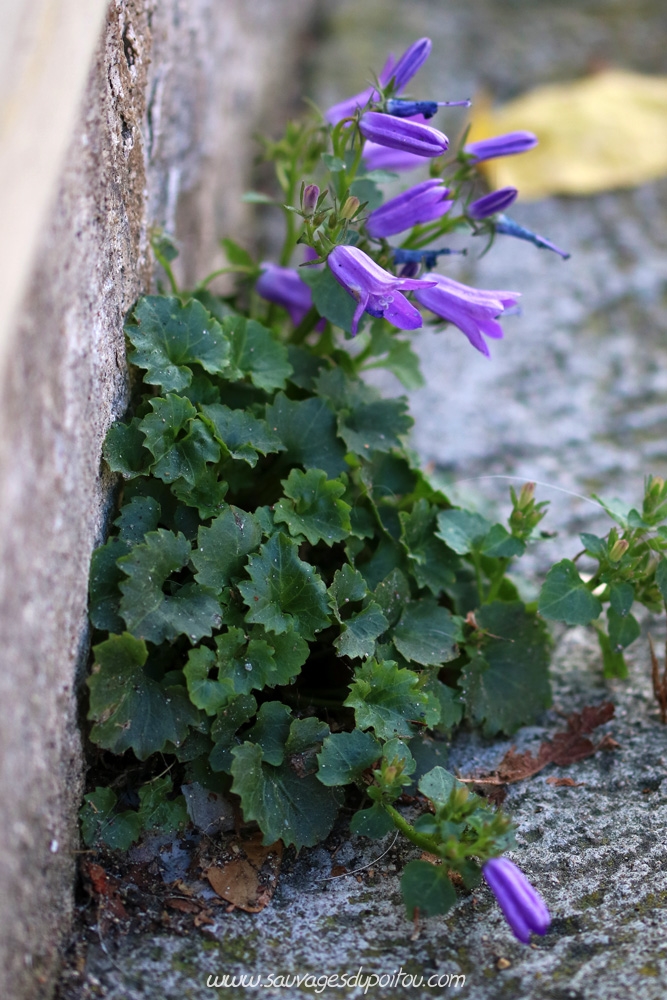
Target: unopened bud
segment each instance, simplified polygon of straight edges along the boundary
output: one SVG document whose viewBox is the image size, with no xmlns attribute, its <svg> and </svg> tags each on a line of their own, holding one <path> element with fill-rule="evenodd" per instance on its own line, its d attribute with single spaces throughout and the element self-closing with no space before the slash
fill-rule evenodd
<svg viewBox="0 0 667 1000">
<path fill-rule="evenodd" d="M 520 492 L 517 503 L 517 507 L 519 510 L 523 510 L 533 501 L 535 492 L 535 482 L 528 482 L 523 485 Z"/>
<path fill-rule="evenodd" d="M 360 200 L 355 196 L 349 196 L 344 203 L 340 211 L 340 217 L 349 220 L 353 218 L 360 206 Z"/>
<path fill-rule="evenodd" d="M 629 542 L 625 539 L 618 539 L 613 545 L 609 552 L 609 560 L 612 562 L 618 562 L 629 549 Z"/>
<path fill-rule="evenodd" d="M 310 184 L 305 187 L 303 192 L 302 207 L 303 212 L 308 216 L 312 215 L 316 208 L 320 193 L 320 190 L 318 186 L 314 184 Z"/>
</svg>

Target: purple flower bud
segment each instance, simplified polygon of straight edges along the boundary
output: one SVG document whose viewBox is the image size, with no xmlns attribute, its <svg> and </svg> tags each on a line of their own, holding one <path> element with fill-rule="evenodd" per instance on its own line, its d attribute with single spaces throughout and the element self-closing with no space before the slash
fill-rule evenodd
<svg viewBox="0 0 667 1000">
<path fill-rule="evenodd" d="M 401 56 L 392 72 L 395 92 L 400 93 L 408 82 L 412 79 L 427 60 L 431 50 L 432 44 L 430 38 L 424 37 L 413 43 Z"/>
<path fill-rule="evenodd" d="M 480 220 L 503 211 L 515 201 L 518 195 L 518 189 L 511 187 L 506 187 L 492 192 L 471 202 L 467 209 L 467 213 L 472 219 Z"/>
<path fill-rule="evenodd" d="M 382 145 L 419 155 L 425 157 L 438 157 L 447 150 L 449 143 L 445 135 L 430 126 L 410 120 L 398 119 L 392 116 L 376 112 L 366 112 L 361 118 L 359 124 L 360 130 L 364 138 Z"/>
<path fill-rule="evenodd" d="M 551 922 L 551 917 L 544 901 L 517 866 L 503 856 L 487 861 L 482 870 L 485 879 L 492 890 L 515 936 L 524 943 L 529 943 L 531 932 L 543 935 L 547 932 Z"/>
<path fill-rule="evenodd" d="M 380 100 L 380 95 L 374 87 L 369 87 L 361 92 L 329 108 L 325 114 L 327 121 L 334 125 L 344 118 L 351 117 L 359 110 L 363 108 L 371 102 Z M 393 56 L 389 55 L 378 80 L 382 86 L 386 85 L 391 77 L 394 69 L 394 61 Z"/>
<path fill-rule="evenodd" d="M 399 172 L 405 172 L 425 166 L 431 161 L 426 157 L 417 155 L 366 141 L 364 145 L 362 155 L 364 163 L 368 171 L 381 170 Z"/>
<path fill-rule="evenodd" d="M 356 335 L 359 321 L 364 311 L 376 317 L 382 316 L 399 329 L 419 329 L 422 325 L 422 317 L 418 310 L 401 294 L 401 290 L 426 289 L 435 283 L 431 280 L 414 279 L 396 276 L 384 270 L 361 250 L 353 246 L 341 245 L 334 248 L 328 259 L 328 265 L 334 277 L 358 303 L 352 322 L 351 332 Z"/>
<path fill-rule="evenodd" d="M 530 231 L 506 216 L 502 215 L 496 221 L 494 230 L 498 233 L 529 241 L 539 248 L 545 248 L 557 253 L 564 259 L 569 259 L 571 254 L 559 248 L 550 241 L 543 237 Z"/>
<path fill-rule="evenodd" d="M 503 338 L 503 330 L 496 318 L 508 308 L 516 305 L 520 293 L 505 291 L 489 291 L 472 288 L 440 274 L 433 273 L 428 276 L 435 283 L 435 287 L 422 289 L 416 292 L 416 298 L 424 306 L 462 331 L 476 349 L 488 357 L 490 353 L 483 336 L 495 339 Z"/>
<path fill-rule="evenodd" d="M 398 99 L 391 99 L 386 101 L 386 112 L 393 116 L 401 118 L 410 118 L 420 114 L 425 119 L 430 119 L 436 114 L 439 107 L 444 106 L 457 106 L 468 107 L 472 105 L 470 100 L 451 102 L 421 101 L 413 101 Z"/>
<path fill-rule="evenodd" d="M 431 179 L 414 186 L 371 212 L 366 223 L 366 229 L 371 238 L 382 238 L 399 233 L 415 225 L 428 222 L 439 218 L 451 208 L 453 201 L 446 198 L 449 192 L 440 179 Z"/>
<path fill-rule="evenodd" d="M 260 265 L 261 273 L 256 283 L 256 291 L 262 298 L 279 305 L 287 310 L 294 325 L 298 325 L 304 317 L 312 305 L 312 298 L 310 288 L 303 282 L 296 269 L 281 267 L 270 262 L 264 262 Z"/>
<path fill-rule="evenodd" d="M 314 184 L 305 185 L 303 192 L 302 207 L 304 213 L 310 215 L 315 211 L 320 194 L 320 190 L 318 186 Z"/>
<path fill-rule="evenodd" d="M 475 162 L 479 162 L 498 157 L 523 153 L 535 147 L 538 143 L 538 139 L 533 133 L 525 131 L 516 131 L 491 138 L 466 144 L 463 151 L 473 157 Z"/>
</svg>

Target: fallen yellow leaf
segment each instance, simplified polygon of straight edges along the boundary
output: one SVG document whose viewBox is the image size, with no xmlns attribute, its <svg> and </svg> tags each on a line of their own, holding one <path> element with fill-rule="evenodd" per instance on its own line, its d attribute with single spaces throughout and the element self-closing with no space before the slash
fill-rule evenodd
<svg viewBox="0 0 667 1000">
<path fill-rule="evenodd" d="M 611 68 L 577 82 L 542 86 L 499 108 L 491 109 L 483 99 L 475 109 L 469 141 L 518 130 L 532 131 L 538 136 L 539 145 L 528 153 L 484 162 L 480 165 L 493 188 L 516 186 L 523 200 L 537 199 L 553 194 L 584 195 L 621 187 L 635 186 L 667 174 L 667 77 L 649 76 Z"/>
</svg>

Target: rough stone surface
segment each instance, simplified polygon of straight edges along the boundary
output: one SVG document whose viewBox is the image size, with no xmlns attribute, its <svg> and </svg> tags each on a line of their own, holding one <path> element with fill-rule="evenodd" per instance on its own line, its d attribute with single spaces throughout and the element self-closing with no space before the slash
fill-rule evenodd
<svg viewBox="0 0 667 1000">
<path fill-rule="evenodd" d="M 91 946 L 81 997 L 146 1000 L 217 995 L 206 983 L 208 975 L 331 975 L 363 969 L 366 974 L 466 975 L 466 983 L 435 989 L 371 987 L 366 995 L 378 997 L 451 995 L 480 1000 L 617 1000 L 658 1000 L 667 994 L 667 734 L 649 697 L 646 630 L 664 639 L 664 628 L 647 618 L 633 655 L 629 682 L 603 682 L 595 639 L 580 628 L 560 635 L 554 663 L 555 708 L 513 740 L 521 748 L 536 748 L 543 737 L 562 727 L 562 715 L 609 698 L 617 704 L 616 717 L 605 728 L 621 746 L 566 769 L 579 788 L 547 785 L 551 770 L 512 788 L 507 804 L 518 824 L 517 861 L 546 897 L 555 917 L 552 932 L 531 949 L 514 941 L 488 889 L 475 890 L 444 918 L 430 920 L 417 935 L 404 916 L 399 895 L 399 868 L 412 854 L 399 844 L 344 840 L 334 861 L 351 869 L 371 864 L 373 871 L 328 882 L 332 856 L 322 847 L 289 862 L 273 902 L 260 915 L 225 914 L 214 928 L 215 940 L 161 936 L 125 941 L 113 955 Z M 569 263 L 524 244 L 500 244 L 480 263 L 469 261 L 449 273 L 482 286 L 523 290 L 523 316 L 505 320 L 506 340 L 493 344 L 493 362 L 478 356 L 456 330 L 418 338 L 428 385 L 411 397 L 417 449 L 450 483 L 493 474 L 535 479 L 585 495 L 592 490 L 638 498 L 644 471 L 666 474 L 667 355 L 665 325 L 667 187 L 663 181 L 634 191 L 518 206 L 514 217 L 573 251 Z M 657 2 L 584 0 L 479 0 L 475 3 L 346 1 L 330 5 L 332 32 L 318 52 L 313 92 L 323 107 L 365 85 L 368 68 L 424 33 L 434 38 L 434 56 L 419 79 L 419 96 L 465 97 L 484 82 L 503 100 L 538 82 L 579 77 L 600 59 L 650 72 L 667 72 L 664 47 L 665 6 Z M 533 560 L 533 569 L 576 550 L 577 532 L 598 526 L 599 508 L 541 487 L 554 506 L 548 525 L 561 536 Z M 462 733 L 451 748 L 449 766 L 466 772 L 498 763 L 509 744 Z M 218 995 L 312 997 L 317 988 L 222 988 Z M 498 504 L 507 490 L 489 479 L 460 485 L 484 506 Z M 320 995 L 359 997 L 360 987 Z"/>
<path fill-rule="evenodd" d="M 101 540 L 111 485 L 100 473 L 101 444 L 108 424 L 123 411 L 127 397 L 122 319 L 138 295 L 150 287 L 152 274 L 148 237 L 152 224 L 166 225 L 183 244 L 186 267 L 198 272 L 202 257 L 210 262 L 225 220 L 240 222 L 238 203 L 253 156 L 251 135 L 263 123 L 270 94 L 272 113 L 283 113 L 275 92 L 294 93 L 290 72 L 310 0 L 282 2 L 280 18 L 268 33 L 265 29 L 275 6 L 268 0 L 257 2 L 198 0 L 111 0 L 106 29 L 95 58 L 56 201 L 44 226 L 42 241 L 17 326 L 12 358 L 3 376 L 0 404 L 5 432 L 0 447 L 0 639 L 4 663 L 0 680 L 0 824 L 5 835 L 0 867 L 0 995 L 15 1000 L 49 994 L 59 940 L 69 921 L 81 767 L 75 698 L 76 675 L 85 663 L 87 575 L 91 550 Z"/>
</svg>

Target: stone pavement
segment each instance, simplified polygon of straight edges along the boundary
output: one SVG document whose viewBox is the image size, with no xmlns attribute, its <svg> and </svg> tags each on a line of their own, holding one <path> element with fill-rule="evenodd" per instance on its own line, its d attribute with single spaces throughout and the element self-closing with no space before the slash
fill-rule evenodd
<svg viewBox="0 0 667 1000">
<path fill-rule="evenodd" d="M 209 974 L 351 974 L 361 966 L 364 974 L 464 975 L 466 985 L 369 988 L 368 997 L 452 995 L 479 1000 L 617 1000 L 658 1000 L 667 994 L 667 734 L 650 699 L 646 631 L 664 639 L 664 627 L 645 618 L 627 682 L 603 682 L 596 641 L 584 628 L 559 633 L 554 666 L 555 708 L 513 740 L 523 750 L 563 726 L 561 714 L 612 699 L 617 716 L 599 732 L 610 732 L 621 747 L 566 768 L 577 788 L 547 784 L 551 770 L 512 787 L 506 804 L 519 826 L 515 858 L 544 895 L 555 917 L 551 933 L 530 948 L 515 942 L 487 888 L 478 888 L 445 917 L 428 920 L 416 936 L 402 909 L 398 887 L 401 865 L 415 853 L 398 843 L 343 840 L 334 861 L 352 870 L 372 862 L 371 870 L 327 882 L 333 860 L 324 846 L 288 860 L 273 902 L 259 915 L 224 914 L 214 927 L 215 940 L 163 936 L 126 940 L 112 958 L 93 945 L 87 954 L 87 979 L 80 996 L 127 1000 L 268 996 L 313 997 L 315 988 L 207 988 Z M 579 200 L 553 199 L 515 207 L 517 220 L 573 251 L 570 262 L 505 237 L 483 261 L 461 261 L 448 272 L 480 287 L 521 289 L 523 315 L 504 320 L 505 340 L 493 343 L 491 362 L 476 353 L 456 330 L 420 335 L 417 342 L 428 384 L 411 395 L 416 450 L 459 495 L 497 509 L 507 495 L 507 481 L 483 477 L 504 475 L 540 481 L 539 497 L 553 501 L 546 527 L 560 532 L 530 563 L 533 571 L 577 550 L 577 532 L 605 526 L 595 505 L 554 489 L 639 499 L 645 472 L 667 475 L 667 314 L 667 181 Z M 328 24 L 313 58 L 312 93 L 323 106 L 364 85 L 366 69 L 425 33 L 433 37 L 434 55 L 420 75 L 420 96 L 467 97 L 483 83 L 504 100 L 539 82 L 579 77 L 600 60 L 647 72 L 667 73 L 667 10 L 659 0 L 454 0 L 366 1 L 326 4 Z M 448 766 L 464 772 L 495 765 L 510 744 L 462 732 L 451 747 Z M 364 994 L 358 987 L 321 993 L 353 999 Z"/>
</svg>

